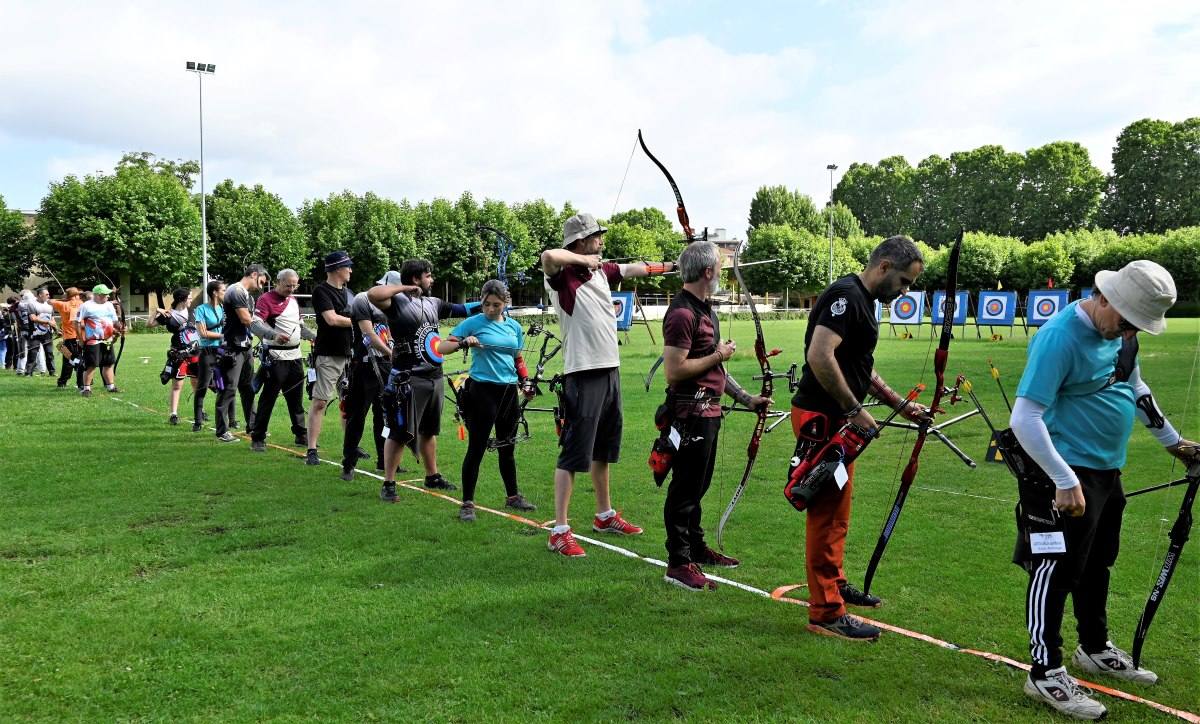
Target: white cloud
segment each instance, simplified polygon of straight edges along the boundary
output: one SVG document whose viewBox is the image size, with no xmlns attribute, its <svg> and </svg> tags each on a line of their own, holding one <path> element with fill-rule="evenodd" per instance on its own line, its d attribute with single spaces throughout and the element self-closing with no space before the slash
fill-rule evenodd
<svg viewBox="0 0 1200 724">
<path fill-rule="evenodd" d="M 48 178 L 111 167 L 125 150 L 149 150 L 170 158 L 197 156 L 196 79 L 182 70 L 188 58 L 216 63 L 217 75 L 205 81 L 205 151 L 209 187 L 225 177 L 266 186 L 294 204 L 346 188 L 414 199 L 472 193 L 512 201 L 541 197 L 609 214 L 638 128 L 678 181 L 695 223 L 743 232 L 749 199 L 759 185 L 782 183 L 824 200 L 829 190 L 825 165 L 903 154 L 915 163 L 925 156 L 999 142 L 1016 151 L 1062 138 L 1084 141 L 1103 169 L 1118 129 L 1138 117 L 1187 118 L 1199 106 L 1197 11 L 1191 4 L 1061 3 L 875 3 L 861 10 L 860 35 L 837 40 L 837 54 L 806 46 L 750 52 L 728 50 L 717 26 L 709 33 L 655 37 L 647 5 L 640 2 L 297 3 L 260 5 L 213 0 L 207 3 L 9 3 L 0 30 L 0 82 L 13 102 L 0 106 L 0 135 L 62 147 L 62 154 L 44 161 Z M 656 205 L 674 219 L 672 197 L 657 170 L 638 152 L 621 195 L 621 207 Z"/>
</svg>

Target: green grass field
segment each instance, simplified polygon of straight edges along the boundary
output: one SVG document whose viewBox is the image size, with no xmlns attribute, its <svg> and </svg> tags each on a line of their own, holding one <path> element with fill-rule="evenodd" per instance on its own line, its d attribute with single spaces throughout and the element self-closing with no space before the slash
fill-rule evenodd
<svg viewBox="0 0 1200 724">
<path fill-rule="evenodd" d="M 588 558 L 568 561 L 545 550 L 546 532 L 483 511 L 475 525 L 459 524 L 453 502 L 405 489 L 397 506 L 378 502 L 378 480 L 340 481 L 333 465 L 310 467 L 280 449 L 261 455 L 166 423 L 166 388 L 158 383 L 166 336 L 131 336 L 118 375 L 124 400 L 159 412 L 135 408 L 100 390 L 88 401 L 46 380 L 0 376 L 0 521 L 0 720 L 535 720 L 1046 721 L 1055 717 L 1020 693 L 1024 672 L 888 632 L 874 645 L 851 644 L 808 634 L 806 611 L 729 586 L 701 595 L 665 585 L 660 567 L 587 544 Z M 959 644 L 1025 660 L 1024 573 L 1012 564 L 1014 483 L 1001 465 L 982 462 L 989 432 L 977 416 L 946 431 L 980 466 L 971 471 L 933 438 L 927 443 L 919 475 L 872 589 L 887 601 L 871 617 Z M 766 591 L 803 581 L 803 519 L 782 498 L 781 489 L 793 443 L 788 425 L 766 436 L 749 489 L 726 530 L 726 550 L 744 563 L 727 577 Z M 662 496 L 646 466 L 662 375 L 653 394 L 642 392 L 641 380 L 658 352 L 639 327 L 622 349 L 625 425 L 623 460 L 613 470 L 614 502 L 646 535 L 608 541 L 650 558 L 663 559 Z M 1200 712 L 1200 542 L 1192 541 L 1146 643 L 1145 665 L 1160 673 L 1159 685 L 1116 687 L 1174 707 Z M 1130 500 L 1110 602 L 1112 637 L 1126 648 L 1159 566 L 1182 487 Z M 890 504 L 913 437 L 894 429 L 861 458 L 845 567 L 858 584 Z M 1142 340 L 1142 370 L 1171 419 L 1189 438 L 1200 436 L 1200 388 L 1184 410 L 1197 341 L 1197 320 L 1172 320 L 1169 334 Z M 985 362 L 995 360 L 1011 397 L 1023 366 L 1026 338 L 979 342 L 972 330 L 952 345 L 948 374 L 967 373 L 995 421 L 1008 416 Z M 517 450 L 521 489 L 539 508 L 533 519 L 551 519 L 555 439 L 550 416 L 530 414 L 533 438 Z M 753 415 L 732 415 L 724 423 L 717 473 L 704 510 L 709 535 L 742 472 Z M 933 380 L 929 340 L 898 340 L 883 330 L 876 366 L 897 390 Z M 1127 490 L 1182 475 L 1149 434 L 1134 430 L 1125 477 Z M 773 365 L 781 369 L 802 356 L 803 322 L 767 322 L 768 344 L 785 348 Z M 742 347 L 731 370 L 755 390 L 752 323 L 722 321 Z M 457 481 L 463 449 L 447 410 L 439 457 L 444 474 Z M 1170 718 L 1145 706 L 1102 697 L 1115 721 L 1156 721 Z M 477 501 L 498 508 L 504 499 L 493 455 L 484 461 Z M 571 503 L 577 529 L 587 532 L 594 501 L 584 476 Z M 323 458 L 337 459 L 341 433 L 331 413 L 321 442 Z M 290 441 L 282 402 L 273 422 L 274 442 Z M 1064 632 L 1069 654 L 1076 642 L 1069 616 Z"/>
</svg>

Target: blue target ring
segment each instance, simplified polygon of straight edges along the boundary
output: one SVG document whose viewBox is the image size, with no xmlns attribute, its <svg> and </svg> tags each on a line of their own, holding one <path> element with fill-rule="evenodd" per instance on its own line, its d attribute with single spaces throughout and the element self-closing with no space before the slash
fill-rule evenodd
<svg viewBox="0 0 1200 724">
<path fill-rule="evenodd" d="M 911 319 L 915 314 L 917 306 L 914 300 L 911 297 L 905 296 L 899 299 L 895 305 L 894 309 L 894 313 L 897 318 L 904 320 Z"/>
<path fill-rule="evenodd" d="M 986 313 L 990 316 L 1000 316 L 1004 310 L 1004 305 L 1002 301 L 998 299 L 991 299 L 986 303 L 985 308 Z"/>
<path fill-rule="evenodd" d="M 1042 317 L 1049 317 L 1056 313 L 1058 306 L 1056 300 L 1049 298 L 1043 298 L 1038 301 L 1036 307 L 1037 314 Z"/>
</svg>

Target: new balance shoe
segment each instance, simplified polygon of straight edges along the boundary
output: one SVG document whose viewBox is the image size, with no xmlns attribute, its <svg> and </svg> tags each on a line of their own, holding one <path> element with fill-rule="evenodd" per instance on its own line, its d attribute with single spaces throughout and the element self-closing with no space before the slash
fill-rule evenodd
<svg viewBox="0 0 1200 724">
<path fill-rule="evenodd" d="M 380 494 L 380 498 L 383 502 L 396 503 L 398 499 L 396 484 L 395 482 L 384 482 L 381 488 Z"/>
<path fill-rule="evenodd" d="M 819 634 L 851 641 L 874 642 L 880 637 L 880 629 L 863 621 L 858 618 L 848 614 L 844 615 L 830 622 L 810 622 L 807 626 L 808 631 Z"/>
<path fill-rule="evenodd" d="M 267 449 L 265 441 L 261 440 L 252 440 L 250 448 L 251 452 L 265 453 Z"/>
<path fill-rule="evenodd" d="M 536 506 L 531 503 L 520 494 L 517 495 L 506 497 L 505 506 L 506 507 L 521 511 L 532 511 L 536 510 Z"/>
<path fill-rule="evenodd" d="M 859 590 L 851 584 L 847 583 L 839 586 L 839 592 L 845 604 L 848 605 L 863 608 L 879 608 L 882 604 L 882 600 L 878 597 Z"/>
<path fill-rule="evenodd" d="M 629 523 L 622 518 L 619 511 L 607 519 L 603 519 L 598 515 L 594 517 L 592 527 L 593 531 L 600 533 L 607 533 L 625 535 L 639 535 L 643 533 L 643 529 Z"/>
<path fill-rule="evenodd" d="M 706 547 L 704 552 L 700 557 L 699 563 L 706 565 L 732 569 L 736 568 L 740 565 L 740 561 L 734 558 L 725 555 L 710 548 Z"/>
<path fill-rule="evenodd" d="M 226 431 L 223 435 L 217 436 L 217 440 L 223 443 L 235 443 L 241 439 L 234 435 L 230 432 Z"/>
<path fill-rule="evenodd" d="M 1033 678 L 1032 674 L 1026 678 L 1023 689 L 1026 695 L 1047 704 L 1059 712 L 1078 719 L 1095 720 L 1104 717 L 1108 711 L 1101 703 L 1090 697 L 1091 691 L 1081 686 L 1066 671 L 1064 666 L 1046 672 L 1045 678 Z"/>
<path fill-rule="evenodd" d="M 668 567 L 664 576 L 664 581 L 673 585 L 692 591 L 715 590 L 719 584 L 703 575 L 699 565 L 692 563 Z"/>
<path fill-rule="evenodd" d="M 458 487 L 451 483 L 439 473 L 434 475 L 425 477 L 424 487 L 428 489 L 450 491 L 456 491 Z"/>
<path fill-rule="evenodd" d="M 548 549 L 559 553 L 568 557 L 585 557 L 586 553 L 582 547 L 576 542 L 571 531 L 568 530 L 562 533 L 550 533 L 548 544 Z"/>
<path fill-rule="evenodd" d="M 1073 660 L 1080 668 L 1089 673 L 1106 675 L 1123 680 L 1146 684 L 1153 684 L 1157 682 L 1158 678 L 1154 672 L 1134 666 L 1131 656 L 1126 652 L 1116 647 L 1110 641 L 1106 643 L 1106 649 L 1098 653 L 1088 654 L 1081 645 L 1076 649 Z"/>
<path fill-rule="evenodd" d="M 305 464 L 309 466 L 315 466 L 320 464 L 320 462 L 316 448 L 308 448 L 305 457 Z"/>
<path fill-rule="evenodd" d="M 458 515 L 458 519 L 462 522 L 476 522 L 476 516 L 474 502 L 465 502 L 461 504 Z"/>
</svg>

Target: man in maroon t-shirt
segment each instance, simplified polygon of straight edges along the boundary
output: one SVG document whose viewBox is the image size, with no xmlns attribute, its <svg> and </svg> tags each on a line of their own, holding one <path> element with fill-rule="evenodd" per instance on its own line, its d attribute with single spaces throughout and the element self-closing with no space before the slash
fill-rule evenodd
<svg viewBox="0 0 1200 724">
<path fill-rule="evenodd" d="M 726 371 L 723 364 L 736 352 L 735 342 L 719 340 L 719 325 L 707 300 L 720 282 L 721 254 L 714 243 L 699 240 L 688 245 L 680 256 L 678 265 L 684 288 L 674 297 L 663 321 L 664 346 L 663 359 L 668 388 L 668 399 L 674 414 L 673 426 L 679 436 L 678 450 L 674 455 L 672 476 L 664 505 L 664 519 L 667 536 L 668 567 L 663 580 L 689 590 L 715 589 L 717 584 L 703 575 L 700 565 L 734 568 L 740 564 L 737 560 L 714 551 L 706 545 L 701 524 L 701 500 L 710 484 L 714 468 L 721 417 L 721 394 L 726 394 L 748 409 L 757 409 L 772 402 L 769 398 L 748 394 Z"/>
</svg>

